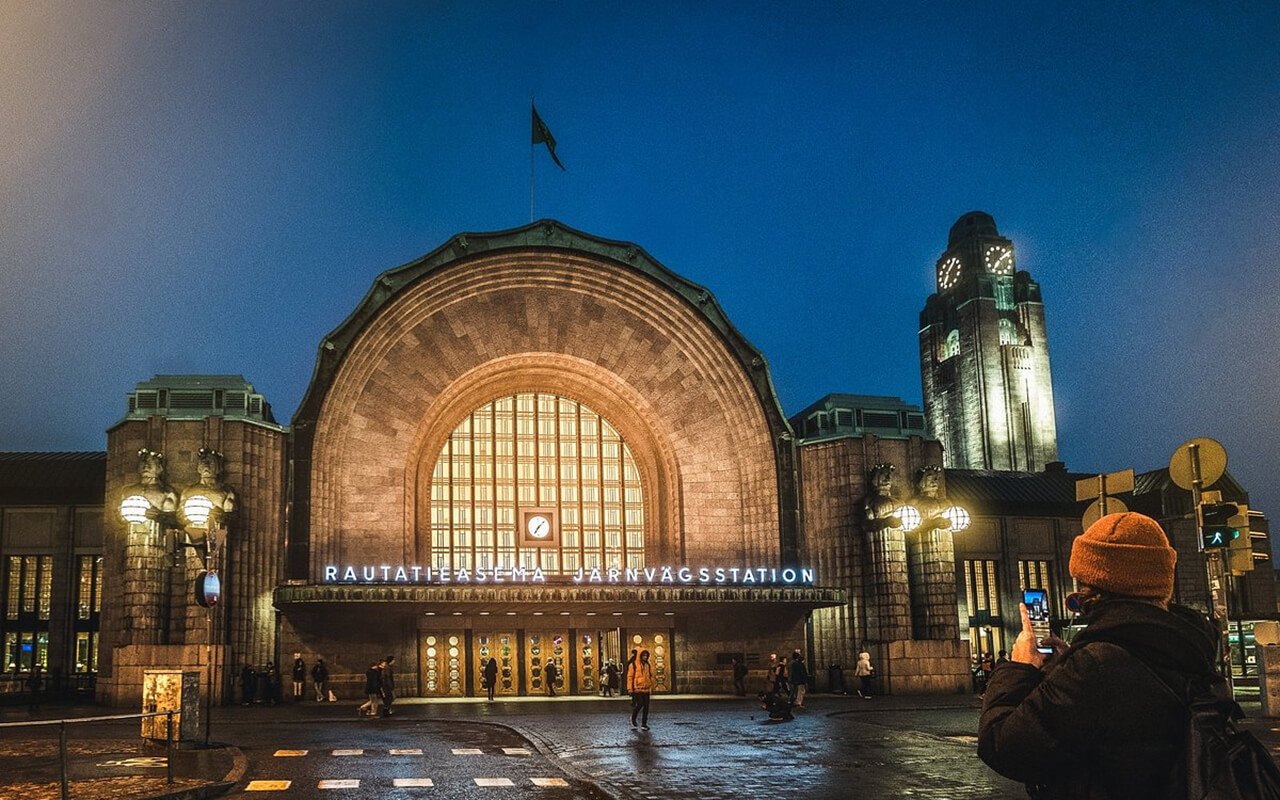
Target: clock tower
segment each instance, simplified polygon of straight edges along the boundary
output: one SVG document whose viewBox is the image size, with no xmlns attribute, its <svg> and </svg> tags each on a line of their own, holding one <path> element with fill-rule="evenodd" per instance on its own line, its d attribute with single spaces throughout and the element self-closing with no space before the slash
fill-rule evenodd
<svg viewBox="0 0 1280 800">
<path fill-rule="evenodd" d="M 924 406 L 930 430 L 943 444 L 945 466 L 953 468 L 1038 472 L 1057 459 L 1056 429 L 1044 312 L 1039 286 L 1026 271 L 1017 271 L 1013 242 L 999 234 L 992 216 L 976 210 L 962 216 L 951 228 L 946 249 L 936 261 L 937 292 L 929 297 L 920 316 L 920 351 Z"/>
</svg>

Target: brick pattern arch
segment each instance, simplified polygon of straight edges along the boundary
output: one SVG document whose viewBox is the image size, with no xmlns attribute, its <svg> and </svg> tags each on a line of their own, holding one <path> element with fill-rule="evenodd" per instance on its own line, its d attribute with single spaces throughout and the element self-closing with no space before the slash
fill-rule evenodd
<svg viewBox="0 0 1280 800">
<path fill-rule="evenodd" d="M 316 577 L 327 563 L 414 563 L 427 506 L 422 503 L 430 466 L 456 421 L 478 406 L 506 393 L 543 392 L 574 398 L 609 419 L 631 447 L 646 488 L 646 548 L 654 557 L 691 563 L 780 563 L 782 559 L 778 466 L 770 418 L 745 366 L 702 312 L 668 285 L 614 260 L 582 251 L 527 247 L 486 252 L 445 264 L 396 291 L 350 342 L 319 406 L 310 453 L 310 571 Z"/>
</svg>

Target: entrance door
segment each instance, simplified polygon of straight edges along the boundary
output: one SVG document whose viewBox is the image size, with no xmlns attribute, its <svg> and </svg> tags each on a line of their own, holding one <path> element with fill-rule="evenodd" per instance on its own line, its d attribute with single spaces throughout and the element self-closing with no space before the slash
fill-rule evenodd
<svg viewBox="0 0 1280 800">
<path fill-rule="evenodd" d="M 544 669 L 547 663 L 555 661 L 557 669 L 556 689 L 558 693 L 563 690 L 567 677 L 567 670 L 569 655 L 569 643 L 567 631 L 526 631 L 525 655 L 526 695 L 547 695 L 547 689 Z"/>
<path fill-rule="evenodd" d="M 518 696 L 516 638 L 515 632 L 474 632 L 473 637 L 473 647 L 476 655 L 475 686 L 477 695 L 483 694 L 484 667 L 490 658 L 496 658 L 498 668 L 495 695 L 502 696 Z"/>
<path fill-rule="evenodd" d="M 423 696 L 464 696 L 466 692 L 463 668 L 464 662 L 462 636 L 461 632 L 425 632 L 420 634 L 419 655 L 419 662 L 421 666 L 420 684 Z"/>
<path fill-rule="evenodd" d="M 655 684 L 653 693 L 667 693 L 672 691 L 672 653 L 669 630 L 664 629 L 628 629 L 629 647 L 625 657 L 630 658 L 630 648 L 639 651 L 648 650 L 653 668 Z"/>
</svg>

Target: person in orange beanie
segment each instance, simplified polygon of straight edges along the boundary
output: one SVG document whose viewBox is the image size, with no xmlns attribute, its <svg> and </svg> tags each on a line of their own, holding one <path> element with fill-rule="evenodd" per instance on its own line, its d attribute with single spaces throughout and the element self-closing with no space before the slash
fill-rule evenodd
<svg viewBox="0 0 1280 800">
<path fill-rule="evenodd" d="M 1178 700 L 1190 688 L 1203 688 L 1220 681 L 1214 668 L 1218 637 L 1209 621 L 1193 610 L 1171 604 L 1177 556 L 1159 522 L 1145 515 L 1128 512 L 1103 516 L 1074 541 L 1068 569 L 1079 587 L 1068 605 L 1081 612 L 1079 623 L 1085 626 L 1068 648 L 1062 640 L 1051 640 L 1055 653 L 1047 656 L 1039 652 L 1026 607 L 1020 606 L 1022 627 L 1009 661 L 995 667 L 986 690 L 979 726 L 979 757 L 997 772 L 1026 784 L 1032 798 L 1162 800 L 1168 796 L 1168 781 L 1186 733 L 1185 705 Z"/>
</svg>

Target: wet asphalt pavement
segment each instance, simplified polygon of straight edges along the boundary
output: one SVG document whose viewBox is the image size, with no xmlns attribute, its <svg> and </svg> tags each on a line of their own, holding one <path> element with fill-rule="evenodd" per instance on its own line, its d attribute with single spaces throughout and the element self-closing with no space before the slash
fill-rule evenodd
<svg viewBox="0 0 1280 800">
<path fill-rule="evenodd" d="M 370 800 L 374 798 L 522 798 L 606 800 L 667 800 L 804 796 L 806 800 L 920 798 L 943 800 L 1012 800 L 1025 797 L 1024 788 L 991 772 L 975 755 L 979 699 L 968 696 L 874 698 L 812 695 L 793 721 L 773 721 L 748 698 L 660 697 L 653 700 L 649 732 L 630 729 L 627 698 L 528 698 L 490 703 L 480 700 L 402 700 L 390 719 L 357 718 L 354 702 L 215 708 L 213 738 L 242 753 L 231 797 L 237 800 Z M 1258 719 L 1255 702 L 1248 725 L 1274 751 L 1280 752 L 1280 722 Z M 136 722 L 101 734 L 122 741 L 137 732 Z M 101 714 L 104 710 L 83 707 L 59 711 L 65 715 Z M 155 774 L 153 767 L 118 771 Z M 10 750 L 23 743 L 10 739 Z"/>
</svg>

